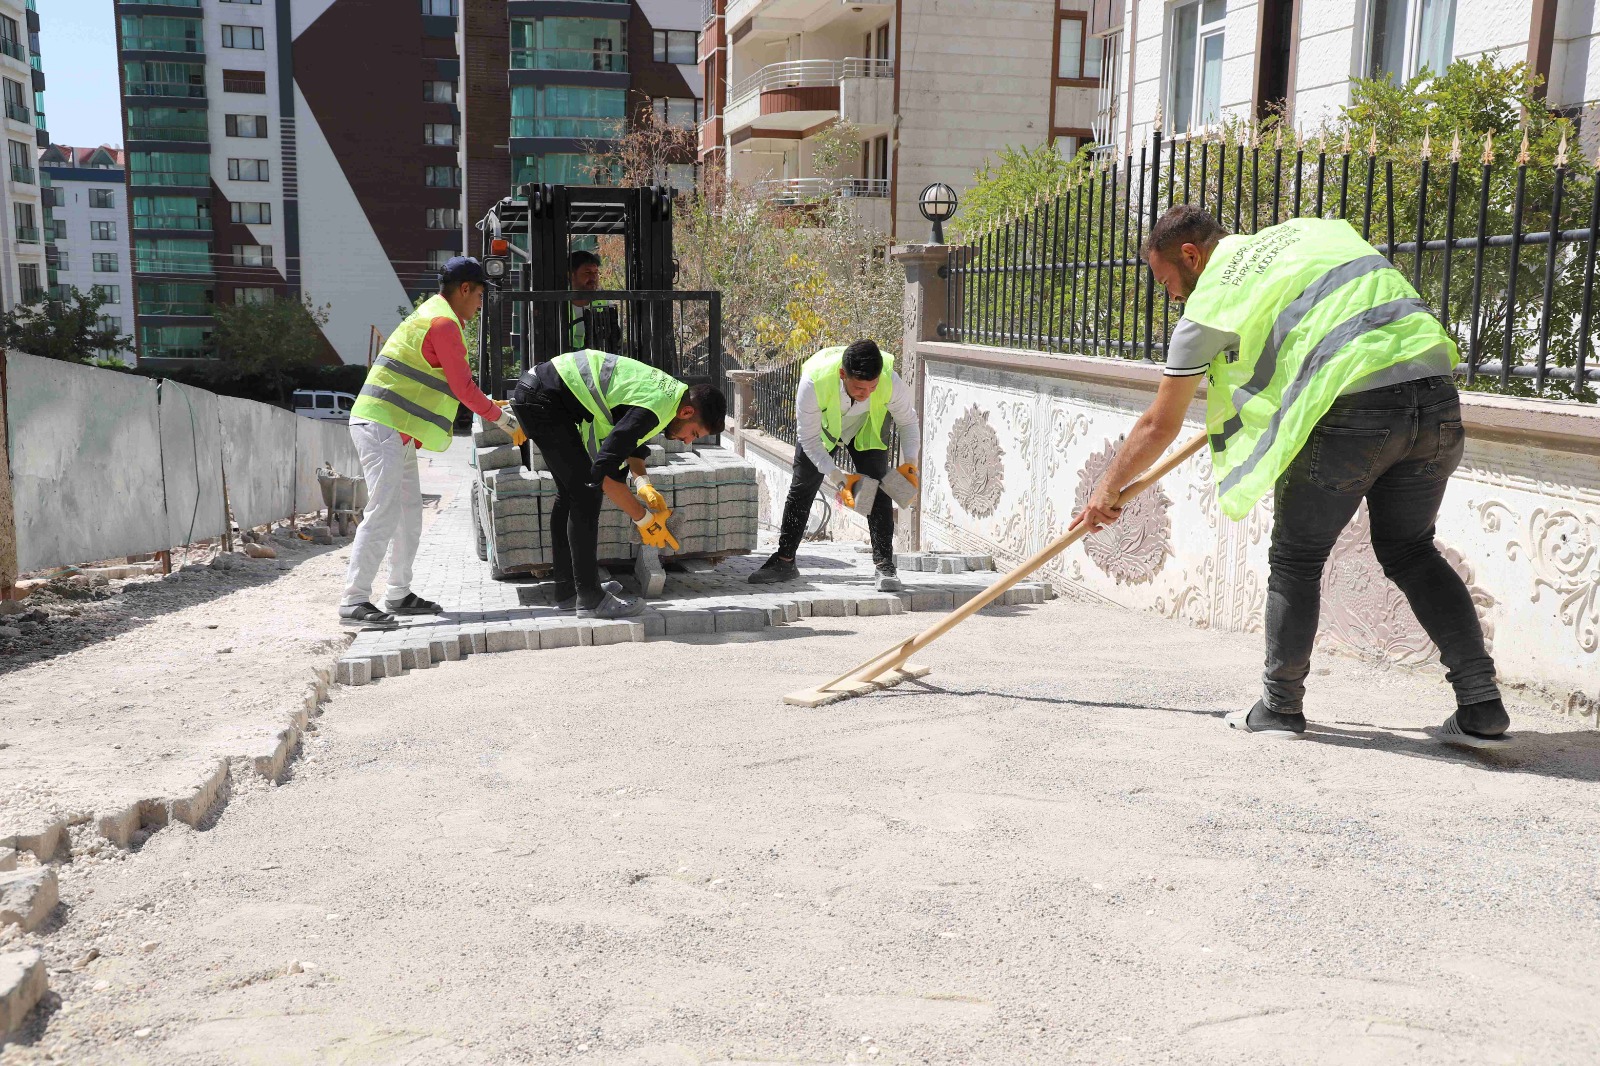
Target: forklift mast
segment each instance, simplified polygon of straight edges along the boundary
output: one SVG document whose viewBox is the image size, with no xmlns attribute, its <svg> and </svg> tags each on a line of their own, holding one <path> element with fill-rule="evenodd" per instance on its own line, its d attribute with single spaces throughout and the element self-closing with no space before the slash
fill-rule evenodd
<svg viewBox="0 0 1600 1066">
<path fill-rule="evenodd" d="M 478 223 L 485 262 L 495 254 L 495 240 L 511 244 L 505 275 L 489 284 L 480 333 L 479 384 L 492 395 L 503 396 L 509 383 L 534 364 L 549 361 L 561 353 L 568 300 L 589 295 L 571 292 L 568 263 L 573 237 L 621 236 L 624 244 L 625 293 L 617 300 L 623 307 L 624 354 L 670 371 L 675 368 L 673 302 L 659 297 L 673 289 L 678 267 L 673 255 L 673 191 L 663 186 L 622 188 L 529 183 L 501 201 Z M 510 358 L 504 358 L 495 337 L 505 338 Z"/>
</svg>

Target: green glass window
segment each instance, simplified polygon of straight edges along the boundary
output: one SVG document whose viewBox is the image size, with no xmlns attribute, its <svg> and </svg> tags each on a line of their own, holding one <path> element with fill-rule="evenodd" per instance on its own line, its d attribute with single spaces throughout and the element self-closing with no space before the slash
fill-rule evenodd
<svg viewBox="0 0 1600 1066">
<path fill-rule="evenodd" d="M 213 291 L 209 286 L 197 284 L 141 282 L 138 286 L 137 299 L 139 313 L 143 315 L 185 315 L 204 316 L 212 313 Z"/>
<path fill-rule="evenodd" d="M 129 107 L 128 116 L 128 137 L 132 140 L 154 140 L 200 142 L 208 141 L 207 113 L 203 108 Z"/>
<path fill-rule="evenodd" d="M 137 239 L 134 248 L 134 272 L 139 273 L 159 273 L 212 274 L 211 247 L 209 241 L 170 239 Z"/>
<path fill-rule="evenodd" d="M 211 329 L 201 326 L 159 326 L 141 325 L 139 340 L 140 355 L 142 359 L 206 359 L 214 356 L 211 346 Z"/>
<path fill-rule="evenodd" d="M 204 65 L 172 62 L 134 61 L 124 64 L 124 79 L 128 96 L 151 96 L 205 98 Z"/>
<path fill-rule="evenodd" d="M 597 169 L 597 157 L 585 154 L 551 153 L 550 154 L 518 156 L 514 159 L 513 180 L 516 186 L 531 182 L 584 185 L 597 184 L 614 184 L 617 178 L 613 168 L 601 167 Z"/>
<path fill-rule="evenodd" d="M 550 86 L 517 86 L 512 89 L 511 137 L 546 137 L 610 139 L 620 136 L 626 109 L 625 90 L 554 85 Z"/>
<path fill-rule="evenodd" d="M 536 19 L 512 19 L 511 66 L 515 69 L 580 70 L 623 72 L 627 70 L 626 22 L 619 20 L 583 18 L 551 17 Z"/>
<path fill-rule="evenodd" d="M 135 229 L 150 229 L 208 231 L 212 229 L 209 200 L 191 196 L 136 196 L 133 200 L 133 216 Z"/>
<path fill-rule="evenodd" d="M 200 19 L 151 15 L 123 15 L 121 21 L 123 48 L 129 50 L 143 50 L 199 54 L 204 53 Z"/>
<path fill-rule="evenodd" d="M 209 155 L 203 153 L 151 152 L 129 152 L 129 184 L 135 186 L 143 185 L 205 187 L 210 185 Z"/>
</svg>

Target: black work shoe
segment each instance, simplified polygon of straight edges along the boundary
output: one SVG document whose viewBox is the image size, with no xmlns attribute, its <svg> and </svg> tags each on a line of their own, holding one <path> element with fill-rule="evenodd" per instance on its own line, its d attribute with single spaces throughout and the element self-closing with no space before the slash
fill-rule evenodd
<svg viewBox="0 0 1600 1066">
<path fill-rule="evenodd" d="M 376 629 L 396 629 L 400 623 L 393 615 L 380 610 L 370 602 L 363 602 L 358 604 L 342 606 L 338 609 L 342 626 Z"/>
<path fill-rule="evenodd" d="M 1274 739 L 1294 739 L 1303 737 L 1306 725 L 1303 713 L 1283 714 L 1268 709 L 1263 701 L 1259 701 L 1248 711 L 1236 711 L 1227 715 L 1225 719 L 1230 728 Z"/>
<path fill-rule="evenodd" d="M 903 586 L 897 575 L 897 570 L 893 563 L 878 563 L 876 567 L 876 590 L 882 592 L 897 592 L 902 590 Z"/>
<path fill-rule="evenodd" d="M 438 603 L 421 598 L 414 593 L 408 593 L 403 599 L 395 601 L 388 601 L 385 606 L 388 612 L 394 615 L 437 615 L 443 612 L 442 606 Z"/>
<path fill-rule="evenodd" d="M 1457 711 L 1439 728 L 1428 730 L 1429 734 L 1442 743 L 1481 750 L 1504 748 L 1511 742 L 1506 732 L 1510 718 L 1500 698 L 1457 707 Z"/>
<path fill-rule="evenodd" d="M 555 604 L 556 608 L 563 611 L 575 610 L 579 605 L 579 597 L 574 587 L 573 593 L 557 600 Z M 615 581 L 606 581 L 601 584 L 601 592 L 620 596 L 624 590 L 622 585 Z"/>
<path fill-rule="evenodd" d="M 752 584 L 763 584 L 776 583 L 798 579 L 800 575 L 795 559 L 783 560 L 775 553 L 756 571 L 749 576 L 748 582 Z"/>
<path fill-rule="evenodd" d="M 603 593 L 602 598 L 591 606 L 585 606 L 580 598 L 575 612 L 576 617 L 605 620 L 616 620 L 634 617 L 644 612 L 646 605 L 643 599 L 607 590 Z"/>
</svg>

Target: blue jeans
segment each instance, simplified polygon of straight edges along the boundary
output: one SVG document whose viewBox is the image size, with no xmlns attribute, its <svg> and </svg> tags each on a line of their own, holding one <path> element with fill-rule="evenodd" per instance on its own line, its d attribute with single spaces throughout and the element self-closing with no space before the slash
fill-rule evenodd
<svg viewBox="0 0 1600 1066">
<path fill-rule="evenodd" d="M 1457 389 L 1449 378 L 1435 376 L 1338 398 L 1276 485 L 1266 616 L 1265 705 L 1278 713 L 1300 713 L 1319 616 L 1321 574 L 1337 539 L 1365 497 L 1370 515 L 1372 546 L 1386 576 L 1399 588 L 1439 652 L 1459 706 L 1499 698 L 1493 661 L 1486 650 L 1480 621 L 1466 584 L 1440 553 L 1434 541 L 1436 519 L 1450 476 L 1463 458 L 1464 432 Z"/>
</svg>

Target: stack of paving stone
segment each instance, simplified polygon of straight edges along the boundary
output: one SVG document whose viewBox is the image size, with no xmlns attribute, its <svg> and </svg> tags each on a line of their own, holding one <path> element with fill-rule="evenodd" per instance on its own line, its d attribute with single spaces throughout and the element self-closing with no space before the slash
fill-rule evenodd
<svg viewBox="0 0 1600 1066">
<path fill-rule="evenodd" d="M 755 466 L 720 446 L 690 445 L 658 436 L 651 443 L 647 465 L 652 481 L 674 510 L 669 526 L 680 544 L 676 558 L 747 554 L 756 548 L 758 508 Z M 498 428 L 474 418 L 475 463 L 480 479 L 474 490 L 475 518 L 480 535 L 480 557 L 487 559 L 498 576 L 552 563 L 549 529 L 556 493 L 555 483 L 536 447 L 529 448 L 532 470 L 522 468 L 520 452 Z M 597 555 L 602 562 L 622 569 L 631 566 L 643 550 L 636 529 L 620 508 L 602 506 Z"/>
</svg>

